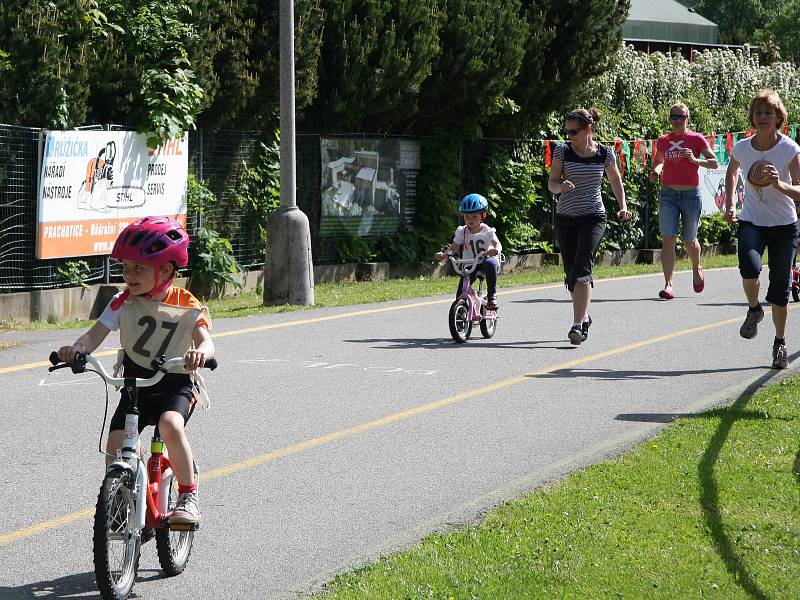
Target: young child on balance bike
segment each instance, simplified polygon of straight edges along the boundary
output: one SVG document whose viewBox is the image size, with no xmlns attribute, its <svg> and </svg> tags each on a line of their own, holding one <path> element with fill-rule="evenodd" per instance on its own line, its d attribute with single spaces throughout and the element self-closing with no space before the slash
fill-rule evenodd
<svg viewBox="0 0 800 600">
<path fill-rule="evenodd" d="M 466 196 L 459 202 L 459 211 L 463 217 L 465 225 L 457 227 L 453 241 L 447 250 L 434 255 L 434 260 L 443 260 L 448 256 L 452 256 L 460 251 L 465 259 L 474 258 L 483 252 L 486 256 L 469 277 L 472 283 L 480 270 L 486 278 L 487 288 L 487 309 L 496 311 L 498 307 L 496 293 L 497 281 L 500 270 L 500 263 L 498 257 L 502 250 L 502 246 L 496 235 L 495 230 L 484 223 L 487 217 L 488 201 L 482 195 L 473 193 Z M 460 288 L 456 295 L 460 295 Z"/>
</svg>

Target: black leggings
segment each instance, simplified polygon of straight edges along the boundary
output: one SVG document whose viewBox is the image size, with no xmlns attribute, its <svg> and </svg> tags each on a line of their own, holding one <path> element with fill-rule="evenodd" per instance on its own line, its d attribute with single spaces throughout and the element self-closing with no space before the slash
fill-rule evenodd
<svg viewBox="0 0 800 600">
<path fill-rule="evenodd" d="M 579 216 L 574 216 L 556 213 L 556 235 L 563 262 L 566 287 L 573 293 L 576 283 L 593 283 L 592 272 L 595 255 L 598 249 L 605 230 L 607 219 L 605 213 Z"/>
</svg>

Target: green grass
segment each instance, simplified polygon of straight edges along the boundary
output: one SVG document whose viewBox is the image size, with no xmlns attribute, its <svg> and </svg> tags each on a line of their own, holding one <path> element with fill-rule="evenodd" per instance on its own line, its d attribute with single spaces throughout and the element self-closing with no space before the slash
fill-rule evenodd
<svg viewBox="0 0 800 600">
<path fill-rule="evenodd" d="M 331 599 L 468 598 L 503 599 L 510 598 L 785 599 L 800 598 L 800 516 L 798 488 L 800 481 L 800 380 L 797 376 L 752 395 L 743 395 L 730 406 L 677 420 L 656 438 L 640 444 L 624 456 L 572 474 L 559 483 L 510 502 L 485 516 L 478 524 L 446 535 L 430 535 L 411 550 L 386 556 L 374 564 L 336 578 L 320 596 Z"/>
<path fill-rule="evenodd" d="M 316 284 L 314 308 L 341 306 L 405 299 L 453 292 L 457 286 L 457 279 L 453 277 L 437 278 L 424 277 L 415 279 L 396 279 L 374 282 L 353 282 Z M 261 295 L 254 291 L 206 302 L 213 319 L 245 316 L 255 314 L 274 313 L 306 309 L 310 307 L 288 306 L 263 306 Z M 563 281 L 563 270 L 561 266 L 547 266 L 512 272 L 502 275 L 498 284 L 501 292 L 504 287 L 550 283 Z M 595 278 L 600 279 L 661 272 L 660 264 L 652 265 L 599 265 L 595 267 Z M 28 330 L 82 328 L 91 326 L 94 321 L 82 320 L 73 320 L 66 322 L 45 322 L 23 323 L 11 321 L 0 321 L 0 330 Z M 737 258 L 733 255 L 704 257 L 703 264 L 705 268 L 737 266 Z M 678 270 L 689 269 L 689 262 L 684 260 L 675 265 Z"/>
</svg>

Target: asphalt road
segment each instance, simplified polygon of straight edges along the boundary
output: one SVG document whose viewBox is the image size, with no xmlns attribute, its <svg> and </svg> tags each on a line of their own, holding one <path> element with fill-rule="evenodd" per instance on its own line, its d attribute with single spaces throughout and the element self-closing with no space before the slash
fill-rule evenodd
<svg viewBox="0 0 800 600">
<path fill-rule="evenodd" d="M 706 271 L 706 291 L 694 295 L 689 272 L 676 275 L 676 300 L 659 301 L 660 274 L 596 282 L 590 340 L 575 348 L 566 339 L 572 315 L 568 295 L 561 284 L 502 290 L 497 336 L 456 345 L 450 339 L 446 321 L 451 296 L 215 321 L 213 330 L 221 367 L 206 377 L 213 403 L 210 412 L 196 411 L 188 431 L 202 473 L 201 498 L 204 520 L 185 574 L 168 580 L 161 575 L 153 542 L 144 545 L 135 595 L 154 599 L 291 598 L 314 591 L 336 574 L 413 543 L 428 533 L 471 522 L 485 510 L 580 467 L 617 454 L 654 433 L 676 415 L 694 412 L 731 399 L 752 384 L 767 383 L 780 374 L 770 369 L 772 328 L 768 315 L 753 341 L 738 337 L 745 306 L 737 270 Z M 78 337 L 74 331 L 0 333 L 0 341 L 20 343 L 0 354 L 0 599 L 96 597 L 91 550 L 92 512 L 102 477 L 103 459 L 97 450 L 104 409 L 104 386 L 97 376 L 47 371 L 43 362 L 53 349 Z M 787 342 L 792 360 L 798 347 L 792 311 Z M 103 348 L 109 366 L 118 340 L 110 336 Z"/>
</svg>

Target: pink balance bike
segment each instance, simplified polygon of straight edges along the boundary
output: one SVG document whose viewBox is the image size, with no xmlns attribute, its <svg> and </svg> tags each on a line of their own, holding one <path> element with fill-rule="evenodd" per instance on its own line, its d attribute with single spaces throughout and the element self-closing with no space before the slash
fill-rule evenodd
<svg viewBox="0 0 800 600">
<path fill-rule="evenodd" d="M 100 362 L 89 354 L 77 353 L 73 363 L 59 365 L 57 352 L 50 354 L 51 371 L 68 367 L 76 374 L 89 370 L 98 373 L 108 385 L 124 386 L 128 392 L 129 400 L 126 408 L 125 435 L 123 446 L 107 467 L 96 505 L 94 520 L 93 548 L 95 577 L 102 599 L 123 600 L 129 596 L 137 575 L 141 545 L 150 538 L 155 537 L 159 563 L 168 577 L 180 574 L 188 563 L 197 524 L 169 524 L 169 518 L 177 501 L 178 485 L 166 453 L 166 448 L 156 426 L 151 443 L 151 454 L 146 464 L 139 450 L 139 428 L 138 388 L 154 386 L 168 372 L 184 372 L 185 357 L 154 360 L 151 366 L 158 371 L 149 379 L 117 378 L 109 375 Z M 205 367 L 214 370 L 217 365 L 216 359 L 212 358 L 205 362 Z"/>
<path fill-rule="evenodd" d="M 800 269 L 795 261 L 792 266 L 791 277 L 792 275 L 791 284 L 791 293 L 792 297 L 795 302 L 800 302 Z"/>
<path fill-rule="evenodd" d="M 470 277 L 485 257 L 485 253 L 480 253 L 475 258 L 465 259 L 459 259 L 452 256 L 448 257 L 455 271 L 460 277 L 459 287 L 461 291 L 458 297 L 452 304 L 449 311 L 449 329 L 454 340 L 459 343 L 464 343 L 469 339 L 474 324 L 478 323 L 483 337 L 488 339 L 494 336 L 496 330 L 497 310 L 488 310 L 486 297 L 482 294 L 484 276 L 479 271 L 477 278 L 479 283 L 477 291 L 473 288 Z M 503 262 L 502 254 L 498 258 Z"/>
</svg>

